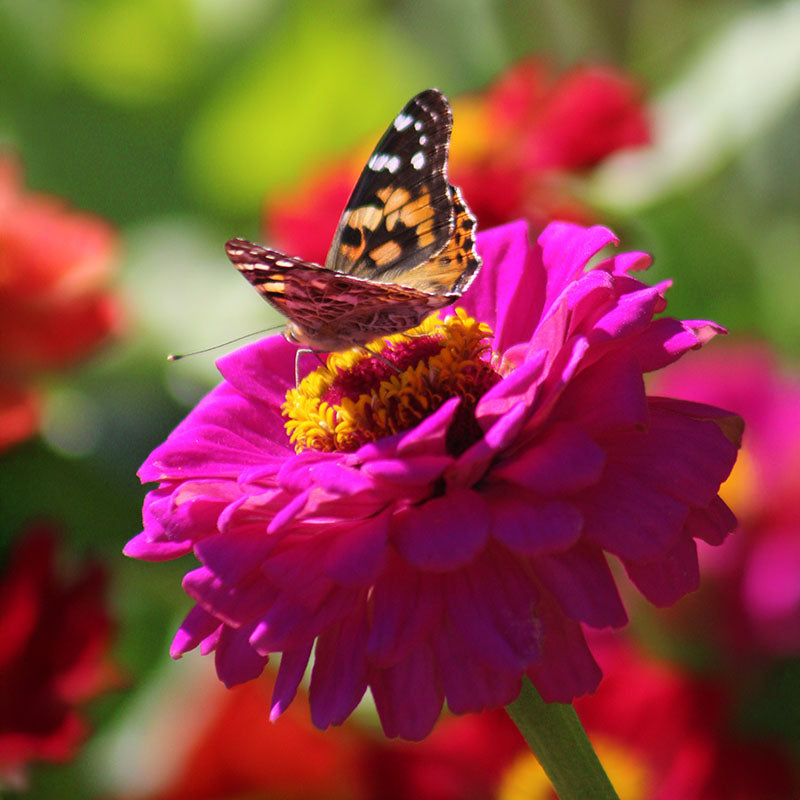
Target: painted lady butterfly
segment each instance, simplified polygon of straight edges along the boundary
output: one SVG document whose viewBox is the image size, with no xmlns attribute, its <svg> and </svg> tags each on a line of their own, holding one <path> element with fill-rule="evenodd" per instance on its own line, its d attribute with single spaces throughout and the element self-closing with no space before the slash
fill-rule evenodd
<svg viewBox="0 0 800 800">
<path fill-rule="evenodd" d="M 241 239 L 232 239 L 225 245 L 229 258 L 260 294 L 288 319 L 285 338 L 315 352 L 342 351 L 417 326 L 432 312 L 457 300 L 475 277 L 482 263 L 473 246 L 476 222 L 457 190 L 447 179 L 447 163 L 452 117 L 448 100 L 436 89 L 427 89 L 410 100 L 391 123 L 368 160 L 338 224 L 324 267 Z"/>
</svg>

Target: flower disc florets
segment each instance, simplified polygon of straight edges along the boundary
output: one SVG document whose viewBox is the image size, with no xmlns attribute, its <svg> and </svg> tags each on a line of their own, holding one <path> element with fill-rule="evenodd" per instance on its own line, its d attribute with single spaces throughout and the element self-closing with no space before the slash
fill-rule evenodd
<svg viewBox="0 0 800 800">
<path fill-rule="evenodd" d="M 184 577 L 183 588 L 197 602 L 174 639 L 172 653 L 215 651 L 218 674 L 229 687 L 259 676 L 272 653 L 282 653 L 271 710 L 274 718 L 291 702 L 314 654 L 308 689 L 313 723 L 322 728 L 345 721 L 369 687 L 386 735 L 418 740 L 429 734 L 445 703 L 456 715 L 505 705 L 515 698 L 526 675 L 546 700 L 564 702 L 595 688 L 601 676 L 581 627 L 621 627 L 627 619 L 606 557 L 617 557 L 638 589 L 653 603 L 665 606 L 697 587 L 696 538 L 719 544 L 736 521 L 716 493 L 735 460 L 740 427 L 735 416 L 714 407 L 645 395 L 643 373 L 664 367 L 722 330 L 712 322 L 656 317 L 665 308 L 667 283 L 649 287 L 632 274 L 650 263 L 643 253 L 622 253 L 586 267 L 615 237 L 605 228 L 553 223 L 531 247 L 524 223 L 480 233 L 476 243 L 484 265 L 455 310 L 381 346 L 378 356 L 340 355 L 295 390 L 294 349 L 280 337 L 267 338 L 218 361 L 224 379 L 149 458 L 140 471 L 141 480 L 158 482 L 144 503 L 145 530 L 125 548 L 130 555 L 159 561 L 192 552 L 202 564 Z M 292 407 L 291 433 L 287 433 L 283 406 Z"/>
<path fill-rule="evenodd" d="M 460 308 L 442 321 L 437 313 L 410 331 L 373 342 L 364 350 L 351 350 L 329 356 L 326 367 L 320 367 L 305 378 L 297 388 L 289 391 L 282 410 L 287 418 L 286 429 L 298 453 L 308 449 L 324 452 L 353 452 L 363 445 L 412 428 L 441 407 L 447 399 L 462 398 L 459 424 L 451 436 L 451 447 L 462 452 L 483 434 L 474 417 L 476 403 L 501 377 L 489 364 L 491 328 L 475 321 Z"/>
</svg>

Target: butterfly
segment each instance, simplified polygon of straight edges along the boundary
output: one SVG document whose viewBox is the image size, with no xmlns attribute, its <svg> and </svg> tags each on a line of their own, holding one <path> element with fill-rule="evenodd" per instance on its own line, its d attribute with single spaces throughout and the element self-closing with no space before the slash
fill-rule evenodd
<svg viewBox="0 0 800 800">
<path fill-rule="evenodd" d="M 237 268 L 267 301 L 287 318 L 286 339 L 312 352 L 338 352 L 418 326 L 430 313 L 457 300 L 476 276 L 482 263 L 475 250 L 476 220 L 467 207 L 458 188 L 448 183 L 447 164 L 452 121 L 450 104 L 438 89 L 428 89 L 413 97 L 396 116 L 376 146 L 360 176 L 338 224 L 324 267 L 239 238 L 226 242 L 226 253 Z"/>
</svg>

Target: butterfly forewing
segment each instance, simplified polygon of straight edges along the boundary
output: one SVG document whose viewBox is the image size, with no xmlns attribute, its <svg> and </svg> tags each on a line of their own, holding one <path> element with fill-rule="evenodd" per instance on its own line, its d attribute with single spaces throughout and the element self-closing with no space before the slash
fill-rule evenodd
<svg viewBox="0 0 800 800">
<path fill-rule="evenodd" d="M 437 89 L 429 89 L 412 98 L 394 119 L 375 148 L 354 189 L 337 228 L 326 262 L 329 269 L 382 282 L 408 285 L 403 278 L 407 271 L 427 261 L 446 246 L 453 230 L 453 204 L 446 169 L 452 118 L 448 102 Z"/>
<path fill-rule="evenodd" d="M 340 351 L 415 327 L 433 311 L 454 302 L 472 281 L 481 264 L 475 250 L 475 220 L 457 190 L 447 180 L 447 158 L 452 121 L 448 102 L 438 90 L 429 89 L 414 97 L 399 113 L 377 145 L 357 183 L 340 222 L 324 267 L 241 239 L 233 239 L 226 244 L 228 256 L 259 293 L 288 319 L 287 337 L 317 351 Z"/>
</svg>

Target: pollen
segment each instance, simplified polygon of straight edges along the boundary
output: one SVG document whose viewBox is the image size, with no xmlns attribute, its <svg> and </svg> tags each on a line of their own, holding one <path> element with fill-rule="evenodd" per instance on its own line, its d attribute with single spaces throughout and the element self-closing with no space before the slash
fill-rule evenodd
<svg viewBox="0 0 800 800">
<path fill-rule="evenodd" d="M 436 313 L 411 330 L 369 343 L 366 347 L 329 355 L 326 367 L 320 367 L 302 380 L 298 387 L 289 391 L 282 408 L 287 432 L 298 453 L 308 449 L 324 452 L 352 452 L 365 444 L 411 429 L 436 411 L 451 397 L 460 397 L 461 402 L 447 434 L 447 450 L 456 456 L 484 435 L 474 414 L 479 398 L 501 378 L 491 364 L 490 327 L 469 317 L 461 308 L 442 320 Z"/>
</svg>

